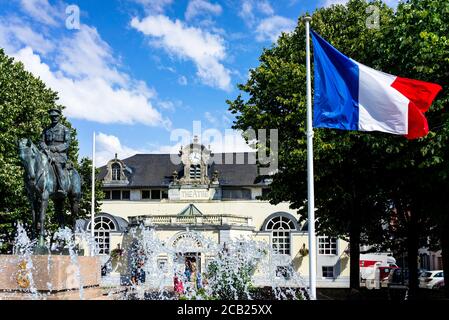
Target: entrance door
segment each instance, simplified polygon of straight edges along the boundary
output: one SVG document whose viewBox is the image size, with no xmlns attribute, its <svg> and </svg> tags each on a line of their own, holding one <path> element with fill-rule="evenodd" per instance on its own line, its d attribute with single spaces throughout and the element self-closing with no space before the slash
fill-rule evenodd
<svg viewBox="0 0 449 320">
<path fill-rule="evenodd" d="M 186 268 L 189 268 L 191 272 L 192 271 L 195 270 L 196 273 L 200 272 L 201 274 L 201 253 L 197 252 L 193 253 L 185 253 L 184 255 L 184 259 Z"/>
<path fill-rule="evenodd" d="M 179 275 L 187 276 L 189 277 L 193 272 L 197 273 L 201 273 L 201 253 L 197 252 L 191 252 L 187 253 L 178 253 L 175 258 L 174 264 L 175 268 L 175 273 Z"/>
</svg>

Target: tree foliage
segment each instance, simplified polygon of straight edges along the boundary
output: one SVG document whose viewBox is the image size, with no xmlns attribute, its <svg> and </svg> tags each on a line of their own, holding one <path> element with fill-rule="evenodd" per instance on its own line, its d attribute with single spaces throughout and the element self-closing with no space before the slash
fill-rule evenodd
<svg viewBox="0 0 449 320">
<path fill-rule="evenodd" d="M 442 194 L 448 190 L 448 153 L 447 148 L 449 124 L 445 108 L 448 104 L 449 46 L 448 36 L 449 6 L 448 1 L 428 0 L 411 0 L 399 4 L 396 12 L 380 1 L 351 0 L 346 4 L 317 9 L 312 16 L 312 28 L 339 50 L 351 58 L 378 70 L 404 77 L 437 83 L 443 86 L 443 91 L 427 114 L 431 131 L 428 136 L 411 142 L 403 137 L 376 132 L 368 133 L 351 132 L 316 128 L 314 138 L 315 192 L 317 227 L 318 232 L 347 238 L 351 233 L 351 228 L 358 224 L 360 237 L 356 240 L 363 244 L 405 248 L 403 240 L 409 238 L 412 229 L 418 241 L 425 241 L 435 228 L 440 228 L 447 219 L 447 198 Z M 238 87 L 248 98 L 244 99 L 241 93 L 234 101 L 228 101 L 230 111 L 237 116 L 233 128 L 242 130 L 279 128 L 279 171 L 274 177 L 267 199 L 274 203 L 288 200 L 303 218 L 307 217 L 306 142 L 305 114 L 306 110 L 305 27 L 300 20 L 295 30 L 290 34 L 283 34 L 271 48 L 265 49 L 259 59 L 261 64 L 251 71 L 249 80 Z M 369 4 L 379 7 L 380 28 L 368 28 L 366 22 L 370 15 L 367 10 Z"/>
<path fill-rule="evenodd" d="M 82 188 L 82 192 L 83 196 L 81 200 L 80 207 L 81 214 L 82 218 L 91 214 L 92 177 L 92 160 L 88 158 L 82 158 L 77 169 L 81 176 L 83 181 Z M 105 199 L 104 198 L 104 194 L 102 190 L 103 185 L 101 180 L 96 179 L 95 184 L 95 212 L 98 213 L 100 212 L 101 200 Z M 98 167 L 96 170 L 96 175 L 100 174 Z"/>
<path fill-rule="evenodd" d="M 264 50 L 260 58 L 260 66 L 251 71 L 251 76 L 247 83 L 238 87 L 250 96 L 246 102 L 240 95 L 233 101 L 228 101 L 231 110 L 237 117 L 233 128 L 245 130 L 250 128 L 254 129 L 275 128 L 279 129 L 279 171 L 274 177 L 268 197 L 274 203 L 289 201 L 294 209 L 298 209 L 305 219 L 307 200 L 305 115 L 306 111 L 305 28 L 300 21 L 293 34 L 283 34 L 272 48 Z M 345 132 L 334 130 L 315 130 L 314 145 L 316 192 L 316 202 L 318 209 L 318 231 L 332 235 L 346 236 L 348 232 L 348 224 L 354 193 L 362 200 L 366 200 L 365 210 L 377 211 L 375 199 L 372 195 L 367 183 L 371 172 L 377 168 L 366 145 L 370 137 L 354 132 Z M 346 6 L 339 5 L 317 10 L 313 15 L 313 28 L 338 49 L 362 63 L 373 60 L 376 50 L 376 39 L 380 37 L 380 31 L 375 29 L 369 30 L 365 27 L 367 2 L 362 1 L 352 1 Z M 392 19 L 393 11 L 384 5 L 378 4 L 382 7 L 381 14 L 382 22 Z M 375 139 L 384 134 L 375 134 Z"/>
</svg>

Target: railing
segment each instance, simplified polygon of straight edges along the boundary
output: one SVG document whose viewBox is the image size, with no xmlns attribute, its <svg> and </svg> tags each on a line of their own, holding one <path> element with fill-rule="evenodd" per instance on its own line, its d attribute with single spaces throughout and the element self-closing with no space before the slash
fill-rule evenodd
<svg viewBox="0 0 449 320">
<path fill-rule="evenodd" d="M 153 223 L 158 224 L 170 224 L 171 220 L 169 216 L 154 216 L 153 218 L 152 216 Z"/>
<path fill-rule="evenodd" d="M 246 217 L 230 215 L 213 215 L 191 216 L 165 215 L 148 215 L 144 216 L 137 216 L 129 217 L 129 222 L 134 225 L 138 225 L 142 223 L 147 226 L 158 225 L 230 225 L 251 226 L 252 221 L 250 217 Z"/>
</svg>

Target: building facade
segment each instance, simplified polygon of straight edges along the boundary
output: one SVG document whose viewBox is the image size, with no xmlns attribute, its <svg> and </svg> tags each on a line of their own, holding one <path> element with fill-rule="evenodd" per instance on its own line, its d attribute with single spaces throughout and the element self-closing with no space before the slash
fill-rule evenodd
<svg viewBox="0 0 449 320">
<path fill-rule="evenodd" d="M 186 230 L 198 232 L 204 237 L 220 244 L 224 244 L 234 239 L 244 238 L 267 242 L 279 258 L 277 261 L 280 270 L 288 264 L 306 280 L 309 273 L 307 226 L 298 222 L 299 217 L 296 211 L 289 208 L 288 202 L 275 205 L 258 199 L 269 190 L 270 176 L 260 176 L 255 153 L 214 153 L 196 140 L 191 144 L 184 146 L 177 155 L 171 154 L 138 154 L 123 160 L 117 158 L 111 159 L 106 166 L 101 168 L 98 178 L 102 180 L 106 197 L 101 206 L 101 213 L 95 217 L 95 238 L 101 253 L 105 258 L 116 248 L 126 248 L 128 234 L 131 227 L 141 225 L 154 230 L 158 238 L 174 248 L 186 239 Z M 349 287 L 349 266 L 348 243 L 340 239 L 322 236 L 317 238 L 317 287 Z M 182 266 L 185 259 L 195 259 L 200 271 L 206 270 L 207 264 L 215 258 L 193 248 L 189 254 L 185 254 L 179 262 Z M 161 255 L 157 262 L 161 269 L 169 275 L 175 262 Z M 79 227 L 90 230 L 90 221 L 79 222 Z"/>
</svg>

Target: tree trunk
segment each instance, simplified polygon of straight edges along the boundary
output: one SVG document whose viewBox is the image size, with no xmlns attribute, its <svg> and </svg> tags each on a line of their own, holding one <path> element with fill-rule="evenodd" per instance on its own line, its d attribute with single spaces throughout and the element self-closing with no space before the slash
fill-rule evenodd
<svg viewBox="0 0 449 320">
<path fill-rule="evenodd" d="M 416 212 L 410 212 L 410 219 L 408 224 L 407 241 L 407 257 L 409 276 L 409 284 L 408 299 L 413 300 L 417 299 L 418 287 L 418 255 L 419 243 L 418 228 L 417 221 Z"/>
<path fill-rule="evenodd" d="M 361 223 L 361 219 L 360 215 L 361 213 L 360 206 L 358 202 L 356 183 L 355 179 L 352 178 L 351 188 L 352 188 L 351 215 L 351 219 L 349 223 L 350 257 L 350 292 L 354 291 L 358 292 L 360 288 L 360 245 Z"/>
<path fill-rule="evenodd" d="M 357 212 L 353 212 L 352 219 L 350 223 L 350 245 L 349 243 L 350 249 L 350 288 L 358 290 L 360 287 L 360 235 L 361 231 L 360 224 L 360 218 Z"/>
<path fill-rule="evenodd" d="M 442 257 L 444 276 L 444 284 L 445 282 L 444 291 L 445 297 L 449 298 L 449 221 L 447 218 L 444 224 L 441 229 L 441 239 Z"/>
</svg>

